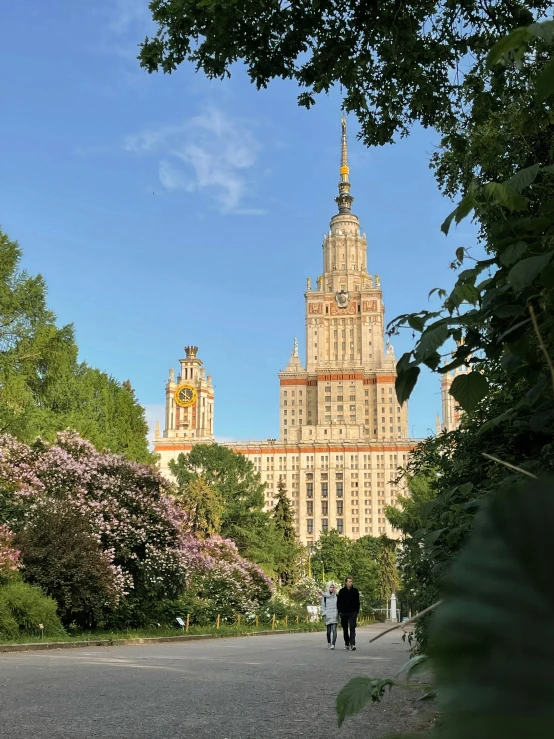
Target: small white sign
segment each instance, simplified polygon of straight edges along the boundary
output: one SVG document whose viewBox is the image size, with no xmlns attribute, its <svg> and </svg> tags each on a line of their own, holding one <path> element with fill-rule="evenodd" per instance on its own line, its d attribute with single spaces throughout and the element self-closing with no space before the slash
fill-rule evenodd
<svg viewBox="0 0 554 739">
<path fill-rule="evenodd" d="M 181 617 L 177 617 L 176 620 L 178 624 L 182 627 L 185 627 L 185 623 L 183 619 Z"/>
</svg>

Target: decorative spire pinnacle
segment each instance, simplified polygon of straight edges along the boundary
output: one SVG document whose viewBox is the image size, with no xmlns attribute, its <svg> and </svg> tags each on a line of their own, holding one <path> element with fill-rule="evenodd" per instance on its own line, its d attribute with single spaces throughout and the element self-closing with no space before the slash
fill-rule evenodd
<svg viewBox="0 0 554 739">
<path fill-rule="evenodd" d="M 339 209 L 339 214 L 349 214 L 351 211 L 351 206 L 354 199 L 350 194 L 350 190 L 348 156 L 346 129 L 346 121 L 343 115 L 341 121 L 342 128 L 341 145 L 341 159 L 340 172 L 339 195 L 335 199 Z"/>
</svg>

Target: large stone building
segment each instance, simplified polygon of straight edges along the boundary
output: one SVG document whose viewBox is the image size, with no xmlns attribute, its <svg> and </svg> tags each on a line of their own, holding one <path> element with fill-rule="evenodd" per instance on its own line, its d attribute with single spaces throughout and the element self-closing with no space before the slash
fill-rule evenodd
<svg viewBox="0 0 554 739">
<path fill-rule="evenodd" d="M 351 212 L 352 198 L 347 157 L 346 125 L 343 118 L 339 191 L 335 199 L 338 209 L 323 240 L 323 271 L 313 286 L 309 278 L 305 294 L 306 364 L 301 363 L 296 340 L 287 366 L 280 373 L 280 439 L 225 444 L 248 457 L 266 485 L 266 507 L 271 509 L 278 480 L 283 478 L 294 507 L 297 530 L 301 541 L 310 546 L 324 530 L 333 528 L 354 539 L 366 534 L 395 536 L 383 513 L 386 504 L 394 504 L 403 489 L 394 483 L 398 467 L 405 463 L 414 443 L 408 438 L 408 407 L 398 405 L 394 389 L 396 361 L 391 344 L 385 341 L 385 310 L 379 276 L 368 272 L 366 235 L 361 232 L 358 217 Z M 169 476 L 168 461 L 190 450 L 195 443 L 214 441 L 213 413 L 215 391 L 197 355 L 197 347 L 188 346 L 177 377 L 171 369 L 166 388 L 166 409 L 163 436 L 157 426 L 154 447 L 163 473 Z"/>
<path fill-rule="evenodd" d="M 461 420 L 462 410 L 450 392 L 451 387 L 456 377 L 466 374 L 470 371 L 467 366 L 462 366 L 441 375 L 441 402 L 442 422 L 441 416 L 437 413 L 436 424 L 436 433 L 451 432 L 459 427 Z M 446 365 L 448 360 L 444 360 Z"/>
</svg>

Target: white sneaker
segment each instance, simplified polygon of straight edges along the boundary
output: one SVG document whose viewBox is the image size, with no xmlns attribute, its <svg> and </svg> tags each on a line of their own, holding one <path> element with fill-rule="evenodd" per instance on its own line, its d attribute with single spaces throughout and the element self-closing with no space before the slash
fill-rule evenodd
<svg viewBox="0 0 554 739">
<path fill-rule="evenodd" d="M 327 647 L 328 650 L 332 648 L 330 644 L 328 644 Z"/>
<path fill-rule="evenodd" d="M 330 648 L 332 650 L 336 649 L 335 648 L 335 645 L 331 645 Z"/>
</svg>

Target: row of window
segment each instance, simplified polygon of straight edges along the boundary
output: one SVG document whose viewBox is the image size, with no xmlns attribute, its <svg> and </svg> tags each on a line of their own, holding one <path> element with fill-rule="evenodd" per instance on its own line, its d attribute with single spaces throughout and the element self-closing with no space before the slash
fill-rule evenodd
<svg viewBox="0 0 554 739">
<path fill-rule="evenodd" d="M 344 533 L 344 523 L 343 519 L 336 519 L 336 525 L 335 527 L 339 534 Z M 314 530 L 314 524 L 313 519 L 307 519 L 306 524 L 306 530 L 308 534 L 313 534 Z M 321 519 L 321 527 L 322 531 L 327 531 L 329 527 L 328 519 Z"/>
<path fill-rule="evenodd" d="M 308 519 L 306 522 L 306 533 L 310 535 L 314 534 L 314 523 L 312 519 Z M 344 534 L 344 519 L 336 519 L 336 529 L 339 534 Z M 379 533 L 385 533 L 386 529 L 385 527 L 386 520 L 383 516 L 376 521 L 380 525 L 378 529 Z M 329 523 L 328 519 L 321 519 L 321 530 L 324 532 L 328 531 L 329 527 Z M 352 530 L 355 534 L 359 532 L 359 528 L 353 526 Z M 365 518 L 365 524 L 372 523 L 372 519 Z M 359 519 L 352 519 L 353 524 L 359 524 Z M 366 527 L 364 532 L 369 533 L 370 531 L 370 527 Z"/>
<path fill-rule="evenodd" d="M 355 399 L 356 385 L 351 385 L 349 389 L 350 397 L 351 399 Z M 292 389 L 290 398 L 303 397 L 303 391 L 298 389 L 298 396 L 296 396 L 296 391 Z M 342 395 L 344 394 L 344 390 L 343 386 L 336 386 L 334 389 L 337 393 Z M 325 386 L 324 392 L 329 395 L 333 392 L 331 386 Z M 283 398 L 289 398 L 288 391 L 284 389 L 283 394 Z M 392 386 L 388 388 L 388 393 L 391 397 L 393 394 L 393 390 Z M 364 394 L 367 398 L 369 395 L 369 390 L 365 388 Z M 385 395 L 385 388 L 381 387 L 381 395 Z M 377 395 L 377 389 L 373 388 L 373 395 Z"/>
</svg>

